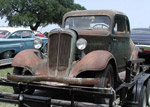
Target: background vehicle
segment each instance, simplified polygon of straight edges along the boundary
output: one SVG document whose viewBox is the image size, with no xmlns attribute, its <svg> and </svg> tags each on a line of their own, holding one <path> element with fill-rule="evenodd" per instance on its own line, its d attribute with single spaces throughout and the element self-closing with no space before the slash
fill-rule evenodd
<svg viewBox="0 0 150 107">
<path fill-rule="evenodd" d="M 17 54 L 14 59 L 12 65 L 14 68 L 13 76 L 12 74 L 8 74 L 8 80 L 19 82 L 19 86 L 16 82 L 13 86 L 15 93 L 19 93 L 32 94 L 34 91 L 34 89 L 46 90 L 50 92 L 57 93 L 60 97 L 57 101 L 55 96 L 50 96 L 51 100 L 54 105 L 61 105 L 74 106 L 80 104 L 79 102 L 87 102 L 89 107 L 89 102 L 96 104 L 95 106 L 107 105 L 112 106 L 118 105 L 120 106 L 135 105 L 140 107 L 144 107 L 150 105 L 149 98 L 150 100 L 149 89 L 149 77 L 150 79 L 149 69 L 146 69 L 140 64 L 144 62 L 144 59 L 138 59 L 138 50 L 135 46 L 130 37 L 130 29 L 128 17 L 124 14 L 122 12 L 110 10 L 84 10 L 80 11 L 76 11 L 70 12 L 65 14 L 63 18 L 62 29 L 55 29 L 50 32 L 48 38 L 48 57 L 44 56 L 40 51 L 36 50 L 25 50 Z M 17 98 L 22 99 L 22 95 Z M 93 99 L 87 101 L 86 98 Z M 119 73 L 125 73 L 122 75 Z M 66 102 L 67 99 L 70 102 Z M 83 105 L 87 104 L 87 103 L 83 103 Z"/>
<path fill-rule="evenodd" d="M 35 35 L 40 37 L 44 37 L 46 36 L 39 31 L 33 31 Z"/>
<path fill-rule="evenodd" d="M 0 38 L 3 38 L 7 36 L 10 32 L 6 30 L 0 30 Z"/>
<path fill-rule="evenodd" d="M 43 42 L 43 47 L 41 47 L 41 50 L 45 52 L 46 52 L 47 47 L 46 49 L 47 41 L 48 41 L 47 38 L 44 38 L 36 37 L 32 31 L 30 30 L 26 30 L 22 29 L 22 31 L 20 28 L 18 29 L 15 28 L 14 30 L 13 27 L 10 31 L 11 33 L 5 37 L 1 38 L 0 39 L 0 50 L 1 58 L 5 58 L 4 59 L 13 57 L 13 55 L 17 54 L 19 52 L 25 49 L 35 49 L 34 46 L 34 41 L 38 39 L 41 40 L 42 44 Z"/>
<path fill-rule="evenodd" d="M 12 27 L 2 26 L 0 28 L 0 35 L 1 33 L 0 37 L 3 38 L 4 38 L 10 34 L 18 30 L 31 30 L 28 28 L 16 27 Z"/>
<path fill-rule="evenodd" d="M 132 29 L 131 33 L 131 37 L 136 46 L 138 46 L 140 48 L 139 57 L 146 59 L 145 60 L 145 64 L 150 64 L 150 28 L 135 28 L 133 29 Z"/>
<path fill-rule="evenodd" d="M 150 28 L 136 28 L 132 29 L 131 33 L 131 37 L 133 41 L 138 47 L 142 48 L 146 51 L 150 51 Z"/>
</svg>

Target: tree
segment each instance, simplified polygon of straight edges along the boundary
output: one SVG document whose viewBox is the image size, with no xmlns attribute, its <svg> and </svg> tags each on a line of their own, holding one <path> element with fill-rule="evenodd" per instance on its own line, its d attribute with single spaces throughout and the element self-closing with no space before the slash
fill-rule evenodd
<svg viewBox="0 0 150 107">
<path fill-rule="evenodd" d="M 40 26 L 45 26 L 49 24 L 56 24 L 61 25 L 63 15 L 67 12 L 73 10 L 84 10 L 85 8 L 79 4 L 75 4 L 74 1 L 75 0 L 0 0 L 0 16 L 1 18 L 6 17 L 6 19 L 8 22 L 9 26 L 22 26 L 26 27 L 31 26 L 29 27 L 33 30 L 38 30 L 36 29 Z"/>
</svg>

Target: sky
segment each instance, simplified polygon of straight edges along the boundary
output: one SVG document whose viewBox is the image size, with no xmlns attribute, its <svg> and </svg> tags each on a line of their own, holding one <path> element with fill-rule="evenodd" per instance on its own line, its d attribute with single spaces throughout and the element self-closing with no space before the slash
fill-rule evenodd
<svg viewBox="0 0 150 107">
<path fill-rule="evenodd" d="M 76 3 L 82 4 L 81 5 L 86 7 L 86 9 L 91 10 L 106 10 L 104 9 L 108 10 L 111 9 L 121 11 L 127 15 L 130 21 L 130 24 L 131 28 L 140 27 L 146 27 L 146 28 L 150 26 L 150 0 L 75 0 L 75 4 Z"/>
<path fill-rule="evenodd" d="M 88 10 L 108 10 L 112 9 L 113 10 L 117 10 L 122 12 L 126 14 L 128 17 L 130 21 L 131 30 L 133 28 L 148 28 L 150 25 L 150 0 L 74 0 L 75 2 L 76 3 L 77 3 L 83 6 Z M 43 28 L 41 27 L 37 29 L 43 33 L 46 31 L 48 32 L 53 29 L 56 28 L 60 27 L 56 25 L 49 25 Z M 1 19 L 3 20 L 0 20 L 0 26 L 7 26 L 7 22 L 5 22 L 5 19 Z"/>
</svg>

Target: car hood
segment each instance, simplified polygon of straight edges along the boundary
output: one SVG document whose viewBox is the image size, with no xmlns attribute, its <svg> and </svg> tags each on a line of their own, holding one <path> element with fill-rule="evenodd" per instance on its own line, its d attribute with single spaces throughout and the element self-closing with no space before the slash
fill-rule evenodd
<svg viewBox="0 0 150 107">
<path fill-rule="evenodd" d="M 91 36 L 109 36 L 110 35 L 110 31 L 109 31 L 105 29 L 76 29 L 76 30 L 78 34 L 78 35 Z"/>
</svg>

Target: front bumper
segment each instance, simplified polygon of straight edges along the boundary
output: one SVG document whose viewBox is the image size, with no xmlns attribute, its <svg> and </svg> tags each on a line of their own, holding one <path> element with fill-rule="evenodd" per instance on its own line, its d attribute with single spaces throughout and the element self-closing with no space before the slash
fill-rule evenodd
<svg viewBox="0 0 150 107">
<path fill-rule="evenodd" d="M 96 85 L 100 84 L 100 82 L 99 78 L 76 78 L 62 77 L 58 77 L 42 76 L 27 76 L 15 75 L 7 74 L 7 79 L 12 81 L 19 82 L 40 82 L 44 81 L 49 82 L 55 82 L 62 83 L 70 85 Z"/>
</svg>

